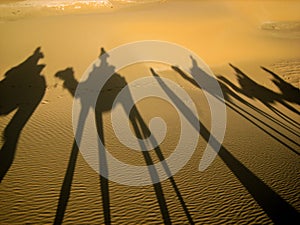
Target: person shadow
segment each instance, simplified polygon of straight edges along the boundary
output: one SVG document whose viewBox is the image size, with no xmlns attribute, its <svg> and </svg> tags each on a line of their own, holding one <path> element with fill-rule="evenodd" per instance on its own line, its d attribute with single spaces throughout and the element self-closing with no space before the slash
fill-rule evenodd
<svg viewBox="0 0 300 225">
<path fill-rule="evenodd" d="M 183 100 L 180 99 L 164 82 L 160 77 L 159 74 L 154 71 L 154 69 L 150 68 L 151 73 L 155 77 L 162 88 L 168 96 L 172 99 L 174 104 L 183 112 L 185 117 L 196 130 L 203 139 L 208 143 L 209 139 L 213 139 L 212 146 L 221 146 L 218 154 L 221 159 L 251 195 L 254 199 L 265 212 L 273 222 L 275 224 L 298 224 L 300 220 L 299 212 L 266 184 L 233 155 L 226 147 L 219 143 L 217 145 L 213 144 L 219 141 L 213 136 L 205 125 L 196 117 Z M 201 70 L 202 69 L 193 67 L 197 64 L 193 64 L 191 71 L 192 76 L 201 76 L 202 71 L 200 74 L 194 72 Z M 192 122 L 199 121 L 200 127 L 200 132 L 197 126 Z M 219 149 L 215 149 L 216 151 Z"/>
<path fill-rule="evenodd" d="M 17 110 L 6 127 L 3 134 L 4 143 L 0 152 L 0 183 L 1 183 L 13 163 L 18 141 L 22 130 L 40 103 L 45 93 L 46 87 L 45 77 L 41 75 L 41 73 L 46 64 L 38 64 L 40 59 L 44 57 L 39 46 L 25 61 L 7 71 L 4 76 L 4 79 L 0 81 L 0 115 L 5 116 L 16 110 Z"/>
<path fill-rule="evenodd" d="M 261 69 L 270 74 L 273 76 L 272 82 L 278 87 L 281 92 L 281 95 L 283 99 L 289 102 L 298 104 L 299 106 L 300 104 L 300 100 L 299 96 L 300 92 L 298 88 L 295 87 L 281 78 L 279 75 L 270 70 L 265 67 L 261 66 Z"/>
<path fill-rule="evenodd" d="M 290 100 L 294 101 L 295 97 L 290 98 L 290 94 L 287 94 L 287 90 L 291 88 L 287 88 L 287 83 L 283 83 L 283 80 L 279 79 L 279 76 L 275 76 L 276 80 L 272 81 L 281 88 L 281 91 L 284 91 L 285 95 L 277 93 L 259 84 L 248 76 L 237 67 L 231 64 L 228 66 L 232 67 L 236 74 L 238 81 L 240 85 L 240 88 L 230 83 L 228 83 L 234 90 L 238 92 L 251 99 L 256 99 L 262 103 L 279 117 L 289 124 L 299 128 L 299 123 L 279 110 L 274 106 L 275 103 L 279 103 L 289 110 L 293 112 L 298 115 L 300 114 L 298 110 L 286 102 L 285 98 L 289 97 L 289 101 Z M 269 72 L 271 71 L 266 70 Z M 273 75 L 274 77 L 274 72 Z"/>
<path fill-rule="evenodd" d="M 267 121 L 274 123 L 296 136 L 299 137 L 299 135 L 297 131 L 285 123 L 270 115 L 264 111 L 255 106 L 237 94 L 239 89 L 230 81 L 226 78 L 222 76 L 218 75 L 218 81 L 221 88 L 223 92 L 223 98 L 210 88 L 207 88 L 212 81 L 210 79 L 214 79 L 199 67 L 195 59 L 191 56 L 192 63 L 191 74 L 196 74 L 201 80 L 205 80 L 207 85 L 200 87 L 208 92 L 220 101 L 225 101 L 226 106 L 228 107 L 245 119 L 247 120 L 264 132 L 296 154 L 300 156 L 300 153 L 293 148 L 290 144 L 291 143 L 297 146 L 299 146 L 298 142 L 288 135 L 286 135 L 273 127 Z M 191 77 L 189 76 L 178 67 L 176 66 L 170 66 L 176 72 L 183 78 L 196 87 L 200 88 L 196 81 Z M 263 116 L 266 120 L 261 119 L 253 114 L 249 109 L 251 109 Z M 246 109 L 237 104 L 236 101 L 244 105 Z M 272 131 L 278 135 L 274 135 L 271 131 Z M 265 129 L 263 126 L 267 127 L 269 129 Z M 283 139 L 277 137 L 281 136 Z"/>
<path fill-rule="evenodd" d="M 78 156 L 80 143 L 82 138 L 83 130 L 83 126 L 78 126 L 75 136 L 79 138 L 76 140 L 74 139 L 72 148 L 66 172 L 64 178 L 59 197 L 54 224 L 62 224 L 67 206 L 69 200 L 74 173 Z M 87 99 L 85 94 L 80 96 L 76 95 L 76 90 L 79 84 L 74 75 L 74 71 L 72 67 L 69 67 L 64 70 L 58 71 L 55 76 L 63 81 L 63 88 L 68 90 L 72 97 L 80 99 L 81 109 L 79 117 L 80 124 L 85 124 L 89 110 L 95 110 L 97 124 L 97 128 L 99 137 L 104 145 L 104 136 L 102 130 L 102 113 L 99 114 L 99 109 L 94 107 L 91 99 Z M 100 185 L 102 196 L 102 203 L 104 215 L 104 224 L 111 224 L 110 208 L 109 187 L 109 183 L 106 177 L 102 176 L 104 172 L 107 176 L 107 167 L 105 151 L 104 152 L 100 147 L 99 152 L 101 162 L 100 172 L 102 175 L 99 176 L 100 181 Z M 92 69 L 87 80 L 82 82 L 81 85 L 83 87 L 88 91 L 97 78 L 94 76 L 99 76 L 98 72 L 102 67 L 104 70 L 113 72 L 115 68 L 107 64 L 107 57 L 102 57 L 101 63 L 98 68 L 95 64 Z M 105 55 L 105 50 L 101 47 L 101 53 L 99 57 L 101 60 L 101 55 Z"/>
<path fill-rule="evenodd" d="M 115 99 L 119 93 L 127 84 L 126 79 L 119 74 L 115 72 L 115 68 L 107 62 L 108 55 L 102 47 L 100 57 L 101 61 L 99 66 L 94 65 L 93 69 L 90 73 L 88 78 L 80 84 L 83 90 L 89 90 L 94 84 L 97 77 L 101 76 L 104 70 L 107 74 L 114 73 L 107 81 L 103 87 L 97 99 L 95 109 L 91 103 L 95 100 L 85 99 L 85 96 L 76 95 L 75 91 L 79 83 L 74 76 L 74 72 L 72 68 L 67 68 L 54 75 L 63 81 L 63 87 L 68 90 L 71 95 L 79 98 L 82 106 L 79 118 L 80 124 L 84 124 L 89 109 L 95 110 L 97 129 L 99 137 L 105 147 L 105 139 L 103 129 L 103 113 L 112 110 L 113 104 Z M 135 133 L 136 137 L 140 139 L 150 138 L 152 146 L 157 146 L 154 150 L 160 161 L 164 161 L 164 156 L 154 136 L 151 136 L 151 133 L 140 112 L 134 103 L 130 90 L 127 87 L 123 93 L 129 102 L 118 102 L 125 110 Z M 80 140 L 76 142 L 74 139 L 73 146 L 63 184 L 61 190 L 54 224 L 62 224 L 64 215 L 70 194 L 75 166 L 80 144 Z M 111 224 L 110 202 L 109 189 L 109 183 L 107 178 L 109 175 L 106 152 L 105 149 L 100 148 L 99 153 L 100 175 L 99 174 L 102 199 L 102 204 L 104 215 L 104 224 Z M 172 224 L 164 195 L 161 183 L 155 183 L 153 186 L 155 192 L 162 217 L 165 224 Z M 191 216 L 173 177 L 170 177 L 169 179 L 181 204 L 189 222 L 194 224 Z M 142 151 L 143 157 L 147 165 L 153 165 L 154 161 L 148 151 Z M 148 167 L 149 173 L 151 177 L 152 181 L 156 182 L 159 178 L 158 172 L 152 167 Z M 81 139 L 82 134 L 82 128 L 78 128 L 75 136 Z M 134 105 L 128 113 L 124 104 Z M 163 166 L 167 173 L 171 172 L 165 162 Z M 147 149 L 143 142 L 139 142 L 141 149 Z"/>
</svg>

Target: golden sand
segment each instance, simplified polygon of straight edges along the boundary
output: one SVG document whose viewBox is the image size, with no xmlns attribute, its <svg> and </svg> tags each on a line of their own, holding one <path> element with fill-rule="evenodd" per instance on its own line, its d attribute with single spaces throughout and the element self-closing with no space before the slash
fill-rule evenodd
<svg viewBox="0 0 300 225">
<path fill-rule="evenodd" d="M 300 204 L 299 179 L 300 167 L 299 128 L 300 20 L 300 4 L 296 1 L 255 1 L 250 3 L 241 1 L 167 1 L 162 3 L 110 8 L 100 12 L 96 11 L 80 13 L 72 12 L 56 14 L 50 13 L 30 13 L 0 17 L 0 73 L 1 79 L 0 94 L 1 106 L 8 110 L 0 116 L 1 145 L 0 224 L 94 224 L 161 224 L 171 222 L 175 224 L 268 224 L 286 222 L 290 219 L 299 219 Z M 208 64 L 218 78 L 227 103 L 227 126 L 225 138 L 218 156 L 204 173 L 197 170 L 207 142 L 206 130 L 210 129 L 210 111 L 202 90 L 195 86 L 190 75 L 185 76 L 168 65 L 156 63 L 143 63 L 127 67 L 118 72 L 127 83 L 144 76 L 153 76 L 148 68 L 152 67 L 159 76 L 169 78 L 178 84 L 189 94 L 197 108 L 198 116 L 202 126 L 196 151 L 190 161 L 172 178 L 155 185 L 140 187 L 131 187 L 105 180 L 89 167 L 74 144 L 74 137 L 72 125 L 72 91 L 86 69 L 99 55 L 101 46 L 108 50 L 129 42 L 154 39 L 176 43 L 192 50 Z M 180 125 L 176 111 L 169 103 L 156 98 L 146 98 L 136 105 L 146 125 L 155 116 L 163 117 L 168 127 L 167 137 L 160 145 L 160 152 L 150 151 L 149 156 L 153 162 L 160 162 L 160 154 L 167 158 L 176 147 L 180 134 Z M 111 126 L 109 106 L 101 111 L 104 123 L 102 130 L 106 146 L 111 153 L 120 160 L 132 165 L 146 165 L 145 156 L 122 145 L 115 135 Z M 34 72 L 39 78 L 34 83 L 29 79 L 30 68 L 21 64 L 40 46 L 45 58 L 33 58 L 46 67 L 37 67 Z M 18 101 L 22 101 L 24 112 L 31 112 L 28 118 L 21 112 L 18 125 L 5 132 L 9 136 L 4 137 L 5 131 L 18 109 Z M 74 73 L 73 82 L 63 85 L 63 81 L 54 75 L 71 66 Z M 112 92 L 120 87 L 109 87 L 103 94 L 108 100 Z M 15 74 L 19 77 L 4 83 L 5 74 Z M 10 163 L 8 171 L 3 168 Z M 17 66 L 17 70 L 8 71 Z"/>
</svg>

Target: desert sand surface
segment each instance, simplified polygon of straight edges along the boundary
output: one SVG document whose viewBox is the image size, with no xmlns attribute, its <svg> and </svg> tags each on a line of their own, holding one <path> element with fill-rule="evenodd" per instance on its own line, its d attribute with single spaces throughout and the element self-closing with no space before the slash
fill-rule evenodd
<svg viewBox="0 0 300 225">
<path fill-rule="evenodd" d="M 296 1 L 216 1 L 168 0 L 138 2 L 111 1 L 101 5 L 79 3 L 62 7 L 45 7 L 41 3 L 24 7 L 24 1 L 0 1 L 0 131 L 1 135 L 0 168 L 0 224 L 300 224 L 300 138 L 299 96 L 300 74 L 300 3 Z M 196 85 L 192 73 L 198 69 L 196 64 L 184 73 L 179 66 L 160 63 L 140 63 L 128 66 L 118 71 L 101 92 L 99 107 L 95 109 L 102 122 L 98 128 L 98 132 L 109 152 L 121 161 L 138 166 L 157 163 L 171 155 L 179 140 L 181 130 L 178 113 L 170 103 L 154 97 L 145 98 L 137 103 L 131 113 L 135 119 L 128 119 L 133 135 L 144 139 L 149 133 L 149 121 L 154 117 L 161 117 L 167 125 L 167 135 L 157 149 L 142 153 L 124 146 L 116 136 L 111 124 L 111 109 L 113 100 L 123 87 L 141 77 L 169 78 L 188 93 L 196 107 L 200 126 L 199 138 L 195 152 L 186 165 L 172 177 L 154 185 L 138 186 L 123 185 L 103 178 L 89 166 L 75 143 L 72 122 L 72 110 L 75 90 L 83 74 L 90 64 L 99 57 L 102 47 L 108 52 L 119 45 L 141 40 L 161 40 L 177 44 L 193 51 L 210 67 L 222 88 L 227 110 L 227 124 L 225 137 L 217 157 L 205 171 L 198 171 L 199 164 L 210 135 L 211 113 L 203 90 Z M 176 99 L 176 93 L 161 81 L 161 87 L 171 98 Z M 154 84 L 144 84 L 149 87 Z"/>
</svg>

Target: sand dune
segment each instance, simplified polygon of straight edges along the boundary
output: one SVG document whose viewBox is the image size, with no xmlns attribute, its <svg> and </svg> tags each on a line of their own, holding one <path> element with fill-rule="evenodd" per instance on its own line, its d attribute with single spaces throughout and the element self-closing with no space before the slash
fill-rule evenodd
<svg viewBox="0 0 300 225">
<path fill-rule="evenodd" d="M 299 3 L 290 0 L 289 4 L 277 1 L 260 1 L 247 4 L 239 1 L 166 1 L 162 3 L 108 9 L 106 13 L 93 12 L 56 14 L 51 13 L 1 18 L 0 59 L 0 131 L 2 135 L 0 157 L 1 182 L 0 187 L 0 224 L 170 224 L 297 224 L 300 219 L 299 183 L 300 163 L 299 130 L 299 78 L 300 74 L 299 43 L 299 15 L 293 12 L 299 11 Z M 102 91 L 101 98 L 105 100 L 95 108 L 97 114 L 98 130 L 109 152 L 115 157 L 128 164 L 140 166 L 156 163 L 171 155 L 179 140 L 181 130 L 178 113 L 170 103 L 154 97 L 143 99 L 134 106 L 129 121 L 132 131 L 137 137 L 146 138 L 149 133 L 149 123 L 152 118 L 158 116 L 163 118 L 168 128 L 166 137 L 156 150 L 141 153 L 124 146 L 116 136 L 112 127 L 111 112 L 113 100 L 124 86 L 141 77 L 167 78 L 175 82 L 189 94 L 197 109 L 199 122 L 201 126 L 197 147 L 191 159 L 176 175 L 155 185 L 133 187 L 119 184 L 101 177 L 90 167 L 81 154 L 75 142 L 72 124 L 72 106 L 76 89 L 84 72 L 91 62 L 99 56 L 102 46 L 107 51 L 121 44 L 146 39 L 157 39 L 176 43 L 190 49 L 203 58 L 216 76 L 223 91 L 227 109 L 227 130 L 219 154 L 207 170 L 201 172 L 197 169 L 210 135 L 211 123 L 210 109 L 203 91 L 196 85 L 192 75 L 195 68 L 189 68 L 189 73 L 182 71 L 180 65 L 168 65 L 160 63 L 140 63 L 126 67 L 117 72 Z M 161 80 L 160 86 L 171 99 L 176 100 L 176 93 Z M 185 101 L 175 101 L 178 108 L 184 111 Z M 155 87 L 152 82 L 134 88 Z M 93 93 L 94 89 L 87 89 L 85 93 Z M 185 114 L 188 121 L 191 114 Z"/>
</svg>

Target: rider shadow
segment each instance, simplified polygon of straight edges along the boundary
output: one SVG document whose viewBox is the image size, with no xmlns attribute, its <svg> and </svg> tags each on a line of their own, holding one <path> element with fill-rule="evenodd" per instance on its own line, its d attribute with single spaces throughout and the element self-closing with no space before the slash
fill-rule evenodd
<svg viewBox="0 0 300 225">
<path fill-rule="evenodd" d="M 189 108 L 164 82 L 156 72 L 152 69 L 149 69 L 167 95 L 172 99 L 174 104 L 181 110 L 186 118 L 190 123 L 196 130 L 204 140 L 208 143 L 211 138 L 213 140 L 211 144 L 213 146 L 221 146 L 218 154 L 222 160 L 242 184 L 248 191 L 255 200 L 266 213 L 275 224 L 297 224 L 296 221 L 300 221 L 300 216 L 296 209 L 294 208 L 253 173 L 244 165 L 236 158 L 222 145 L 218 141 L 210 132 L 205 126 L 193 113 Z M 194 72 L 198 71 L 203 69 L 193 67 L 191 70 L 193 76 L 200 76 L 202 75 Z M 200 132 L 193 122 L 196 120 L 199 121 L 200 127 Z"/>
<path fill-rule="evenodd" d="M 77 159 L 79 151 L 79 148 L 82 136 L 83 130 L 83 126 L 78 126 L 76 133 L 76 137 L 80 137 L 76 140 L 74 140 L 67 168 L 61 189 L 58 203 L 57 208 L 54 224 L 62 224 L 69 199 L 70 195 L 73 178 Z M 92 102 L 84 96 L 76 96 L 76 90 L 79 84 L 79 83 L 74 76 L 73 68 L 67 68 L 64 70 L 59 71 L 54 75 L 63 81 L 63 88 L 68 90 L 71 95 L 75 98 L 79 98 L 82 108 L 80 113 L 79 120 L 81 124 L 85 124 L 85 123 L 89 110 L 95 110 L 97 125 L 98 133 L 99 137 L 104 145 L 104 136 L 102 130 L 102 115 L 99 110 L 94 107 Z M 111 224 L 110 208 L 109 187 L 108 180 L 103 176 L 99 175 L 102 198 L 102 202 L 104 217 L 105 224 Z M 89 75 L 88 79 L 80 84 L 88 90 L 90 85 L 89 84 L 93 83 L 95 79 L 95 74 L 97 77 L 97 67 L 95 64 L 93 70 Z M 101 162 L 101 174 L 107 173 L 107 168 L 105 151 L 104 153 L 101 148 L 99 153 Z M 109 67 L 105 59 L 103 62 L 102 60 L 99 68 L 105 67 L 108 70 L 112 70 L 113 72 L 113 67 Z M 104 49 L 101 49 L 103 55 L 104 53 Z"/>
<path fill-rule="evenodd" d="M 248 76 L 238 68 L 231 64 L 229 64 L 234 70 L 236 74 L 238 81 L 240 85 L 240 88 L 234 85 L 230 84 L 233 89 L 247 97 L 252 99 L 256 99 L 262 103 L 273 112 L 278 116 L 288 123 L 295 126 L 295 127 L 299 127 L 299 123 L 283 113 L 272 105 L 276 104 L 274 103 L 279 103 L 291 111 L 299 115 L 299 111 L 285 101 L 285 96 L 277 93 L 259 84 Z M 283 83 L 283 80 L 278 80 L 278 75 L 273 82 L 279 86 L 283 91 L 287 92 L 287 87 L 286 83 Z M 287 95 L 285 92 L 286 96 L 291 96 Z M 296 97 L 293 97 L 293 101 L 294 99 Z"/>
<path fill-rule="evenodd" d="M 281 78 L 280 76 L 265 67 L 261 66 L 261 69 L 267 72 L 273 76 L 273 83 L 278 87 L 281 92 L 281 95 L 283 99 L 289 102 L 298 104 L 299 106 L 300 104 L 300 100 L 299 96 L 300 92 L 298 88 L 295 87 Z"/>
<path fill-rule="evenodd" d="M 204 90 L 208 92 L 216 98 L 221 101 L 225 101 L 226 106 L 230 108 L 244 118 L 253 124 L 261 130 L 283 145 L 296 154 L 299 155 L 300 153 L 293 148 L 289 143 L 299 146 L 299 144 L 289 136 L 284 134 L 276 129 L 266 122 L 268 120 L 278 125 L 292 134 L 299 137 L 299 134 L 294 129 L 290 127 L 286 124 L 270 115 L 264 111 L 258 108 L 250 103 L 233 91 L 231 89 L 232 87 L 234 91 L 237 87 L 231 82 L 226 78 L 222 76 L 218 76 L 219 80 L 219 84 L 223 92 L 224 99 L 210 88 L 207 88 L 214 78 L 209 75 L 198 66 L 196 61 L 191 56 L 192 63 L 191 74 L 197 74 L 198 78 L 204 80 L 208 84 L 204 87 L 200 87 Z M 196 81 L 176 66 L 172 66 L 172 69 L 175 71 L 185 79 L 198 88 L 200 88 Z M 243 104 L 243 105 L 252 109 L 264 117 L 267 120 L 262 120 L 256 116 L 248 110 L 235 103 L 234 99 L 239 102 Z M 278 135 L 286 140 L 283 140 L 275 135 L 267 129 L 265 129 L 262 125 L 267 127 Z"/>
<path fill-rule="evenodd" d="M 114 66 L 108 64 L 107 59 L 109 56 L 102 47 L 100 56 L 101 62 L 99 66 L 94 65 L 93 69 L 90 73 L 88 78 L 80 84 L 83 90 L 94 91 L 89 88 L 96 86 L 93 86 L 100 75 L 101 77 L 104 70 L 106 74 L 113 74 L 104 85 L 97 100 L 96 107 L 93 107 L 92 103 L 95 99 L 90 100 L 90 94 L 87 100 L 84 96 L 79 96 L 74 93 L 79 83 L 75 78 L 72 68 L 68 68 L 65 70 L 58 72 L 55 76 L 63 80 L 63 87 L 67 89 L 74 98 L 79 97 L 82 106 L 79 118 L 80 124 L 84 124 L 89 110 L 95 110 L 97 129 L 99 137 L 105 147 L 105 141 L 103 129 L 103 113 L 112 110 L 113 104 L 116 97 L 119 93 L 121 89 L 127 85 L 125 78 L 115 72 Z M 62 222 L 69 198 L 78 151 L 77 145 L 80 146 L 80 141 L 82 140 L 77 140 L 77 144 L 74 142 L 63 184 L 61 189 L 55 221 L 54 224 L 61 224 Z M 99 148 L 100 179 L 100 183 L 102 195 L 102 205 L 103 207 L 105 224 L 110 224 L 111 222 L 109 187 L 109 183 L 107 178 L 109 174 L 105 149 Z M 133 106 L 129 113 L 125 110 L 128 114 L 128 117 L 132 125 L 135 134 L 137 138 L 142 139 L 148 138 L 151 133 L 135 104 L 132 104 Z M 156 182 L 153 186 L 164 223 L 167 224 L 171 224 L 169 213 L 161 184 Z M 170 180 L 181 204 L 190 223 L 194 224 L 191 217 L 173 177 L 171 177 Z M 163 161 L 164 157 L 154 137 L 151 141 L 152 146 L 156 146 L 155 151 L 159 159 Z M 154 165 L 153 160 L 148 151 L 142 151 L 144 159 L 147 165 Z M 148 167 L 149 173 L 152 181 L 157 181 L 159 178 L 157 171 L 152 167 Z M 128 101 L 126 104 L 135 103 L 134 102 L 129 89 L 125 89 L 124 93 L 127 97 Z M 78 127 L 76 135 L 80 139 L 82 135 L 82 128 Z M 163 166 L 168 174 L 171 172 L 165 162 Z M 141 149 L 146 149 L 143 142 L 139 142 Z M 117 102 L 125 108 L 124 102 Z"/>
<path fill-rule="evenodd" d="M 39 60 L 44 57 L 39 46 L 30 57 L 28 57 L 25 61 L 6 72 L 4 79 L 0 81 L 0 115 L 3 116 L 7 115 L 13 111 L 17 110 L 12 118 L 4 130 L 4 143 L 0 152 L 0 184 L 13 163 L 14 157 L 16 152 L 18 140 L 22 130 L 41 101 L 45 93 L 46 87 L 46 83 L 45 79 L 41 74 L 41 72 L 45 66 L 44 64 L 38 64 Z"/>
</svg>

